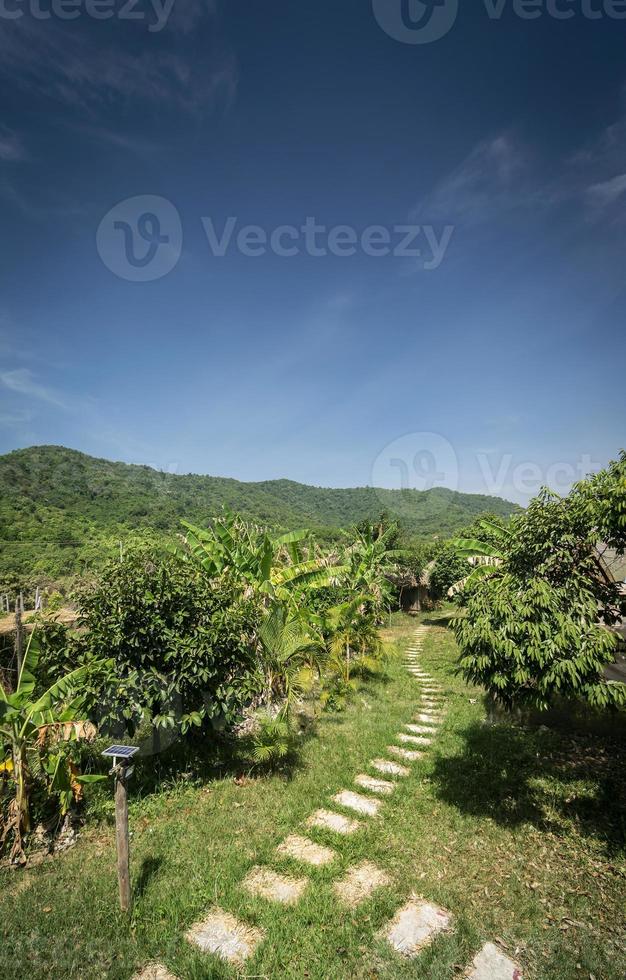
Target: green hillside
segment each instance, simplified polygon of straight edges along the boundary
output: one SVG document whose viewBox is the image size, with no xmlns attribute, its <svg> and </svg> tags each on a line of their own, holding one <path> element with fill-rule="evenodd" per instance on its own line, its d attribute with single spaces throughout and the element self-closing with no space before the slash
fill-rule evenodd
<svg viewBox="0 0 626 980">
<path fill-rule="evenodd" d="M 459 493 L 441 488 L 424 491 L 381 490 L 368 487 L 347 489 L 324 489 L 284 480 L 250 483 L 209 476 L 165 474 L 150 468 L 98 459 L 63 447 L 44 446 L 15 451 L 0 457 L 0 579 L 51 580 L 83 572 L 136 536 L 164 539 L 178 531 L 181 517 L 203 524 L 226 506 L 255 521 L 279 528 L 312 527 L 328 537 L 338 529 L 367 518 L 375 519 L 384 509 L 400 520 L 406 533 L 414 537 L 445 536 L 455 532 L 485 510 L 505 516 L 516 510 L 516 506 L 499 498 Z"/>
</svg>

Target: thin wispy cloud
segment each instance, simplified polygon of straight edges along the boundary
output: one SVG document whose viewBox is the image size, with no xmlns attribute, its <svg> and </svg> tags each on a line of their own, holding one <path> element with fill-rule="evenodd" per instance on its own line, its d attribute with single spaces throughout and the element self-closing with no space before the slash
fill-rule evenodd
<svg viewBox="0 0 626 980">
<path fill-rule="evenodd" d="M 0 411 L 0 426 L 7 428 L 14 428 L 22 425 L 27 424 L 33 420 L 35 416 L 32 411 L 24 410 L 15 410 L 17 411 L 4 412 Z"/>
<path fill-rule="evenodd" d="M 26 152 L 23 143 L 16 133 L 4 126 L 0 126 L 0 160 L 6 162 L 17 162 L 26 158 Z"/>
<path fill-rule="evenodd" d="M 495 215 L 516 207 L 529 205 L 534 195 L 533 188 L 529 178 L 530 168 L 527 151 L 512 134 L 503 133 L 478 143 L 457 167 L 439 182 L 413 213 L 413 218 L 428 217 L 433 220 L 462 220 L 467 223 L 481 223 L 489 220 Z"/>
<path fill-rule="evenodd" d="M 0 371 L 0 383 L 4 388 L 13 393 L 29 399 L 41 402 L 67 411 L 71 410 L 71 406 L 66 397 L 56 390 L 39 382 L 33 372 L 26 368 L 4 371 Z"/>
<path fill-rule="evenodd" d="M 232 53 L 220 49 L 218 44 L 184 57 L 175 43 L 169 43 L 170 34 L 153 36 L 154 46 L 146 46 L 138 53 L 117 45 L 102 44 L 102 35 L 88 30 L 70 30 L 49 22 L 41 23 L 26 17 L 6 24 L 0 34 L 0 74 L 25 89 L 70 107 L 94 110 L 116 103 L 127 105 L 143 102 L 161 109 L 167 107 L 190 112 L 202 111 L 220 106 L 228 109 L 236 96 L 238 73 L 236 61 Z M 203 16 L 211 16 L 210 5 L 206 5 Z"/>
</svg>

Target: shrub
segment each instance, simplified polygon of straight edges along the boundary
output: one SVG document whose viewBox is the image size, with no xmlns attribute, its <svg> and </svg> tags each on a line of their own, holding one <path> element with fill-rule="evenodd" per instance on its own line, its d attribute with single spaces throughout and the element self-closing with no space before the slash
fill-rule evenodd
<svg viewBox="0 0 626 980">
<path fill-rule="evenodd" d="M 210 580 L 191 565 L 170 557 L 157 557 L 140 550 L 108 564 L 98 585 L 80 596 L 81 622 L 84 632 L 78 642 L 80 658 L 111 657 L 115 663 L 118 681 L 111 691 L 103 690 L 99 711 L 101 725 L 123 719 L 131 732 L 145 713 L 157 728 L 178 728 L 184 733 L 192 726 L 200 727 L 208 719 L 229 723 L 236 718 L 242 705 L 251 699 L 254 687 L 254 641 L 261 613 L 253 600 L 235 596 L 220 580 Z"/>
</svg>

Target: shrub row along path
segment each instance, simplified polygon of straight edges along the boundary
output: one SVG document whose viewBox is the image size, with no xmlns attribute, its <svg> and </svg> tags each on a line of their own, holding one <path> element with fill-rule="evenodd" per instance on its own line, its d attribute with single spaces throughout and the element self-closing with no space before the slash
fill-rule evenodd
<svg viewBox="0 0 626 980">
<path fill-rule="evenodd" d="M 345 788 L 332 797 L 333 808 L 318 809 L 306 820 L 306 829 L 330 831 L 336 836 L 338 848 L 342 838 L 358 833 L 364 821 L 379 820 L 384 834 L 384 807 L 392 804 L 397 782 L 410 774 L 410 765 L 419 761 L 437 736 L 437 729 L 444 717 L 445 703 L 442 688 L 420 667 L 419 658 L 422 642 L 429 627 L 419 625 L 405 655 L 405 667 L 420 685 L 421 699 L 418 712 L 387 748 L 386 755 L 369 761 L 370 773 L 358 773 L 354 779 L 355 788 Z M 336 849 L 317 843 L 303 832 L 290 834 L 277 847 L 277 858 L 290 858 L 304 870 L 296 876 L 286 875 L 268 866 L 253 866 L 241 883 L 241 887 L 253 896 L 287 907 L 295 905 L 311 885 L 304 868 L 330 865 L 337 857 Z M 264 930 L 239 919 L 221 907 L 214 907 L 186 933 L 186 939 L 204 952 L 218 957 L 240 970 L 265 939 Z M 440 934 L 454 928 L 451 913 L 413 892 L 381 931 L 380 936 L 401 956 L 410 959 L 419 956 Z M 352 913 L 378 889 L 392 886 L 393 882 L 385 870 L 367 859 L 349 868 L 334 884 L 335 899 L 342 912 Z M 488 942 L 478 952 L 464 973 L 468 980 L 522 980 L 521 969 L 496 944 Z M 152 963 L 135 976 L 134 980 L 177 980 L 162 964 Z"/>
</svg>

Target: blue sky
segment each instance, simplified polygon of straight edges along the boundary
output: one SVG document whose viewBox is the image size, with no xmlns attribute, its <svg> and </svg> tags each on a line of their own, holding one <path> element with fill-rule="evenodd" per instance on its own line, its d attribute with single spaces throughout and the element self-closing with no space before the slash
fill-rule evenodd
<svg viewBox="0 0 626 980">
<path fill-rule="evenodd" d="M 5 0 L 0 26 L 0 206 L 2 210 L 0 321 L 0 450 L 50 443 L 177 472 L 201 472 L 253 480 L 284 477 L 324 486 L 400 485 L 398 459 L 406 461 L 406 485 L 425 486 L 423 459 L 437 481 L 466 491 L 495 492 L 523 502 L 544 481 L 563 489 L 580 473 L 608 462 L 626 442 L 624 249 L 626 226 L 626 21 L 608 15 L 600 0 L 559 0 L 571 19 L 557 19 L 546 10 L 529 20 L 505 2 L 498 20 L 482 2 L 464 3 L 446 35 L 430 43 L 403 43 L 381 28 L 381 3 L 398 23 L 401 0 L 321 0 L 316 3 L 176 0 L 161 30 L 150 2 L 131 8 L 144 19 L 120 17 L 126 0 L 110 0 L 113 18 L 98 21 L 76 0 L 77 19 L 41 18 L 50 0 Z M 296 256 L 243 254 L 234 236 L 224 256 L 213 255 L 202 223 L 209 218 L 219 235 L 229 217 L 270 234 L 282 224 L 300 229 L 308 216 L 328 229 L 346 225 L 358 242 L 353 255 L 308 255 L 301 237 Z M 156 271 L 172 270 L 143 282 L 124 277 L 124 224 L 133 233 L 132 256 L 149 248 L 133 223 L 133 200 L 149 195 L 166 245 L 156 245 Z M 419 231 L 423 257 L 365 254 L 360 235 L 373 225 L 386 230 L 393 246 L 398 226 L 418 227 L 450 239 L 437 268 L 429 268 L 425 231 Z M 170 207 L 180 222 L 180 243 L 169 224 Z M 414 17 L 425 11 L 418 0 L 409 0 Z"/>
</svg>

